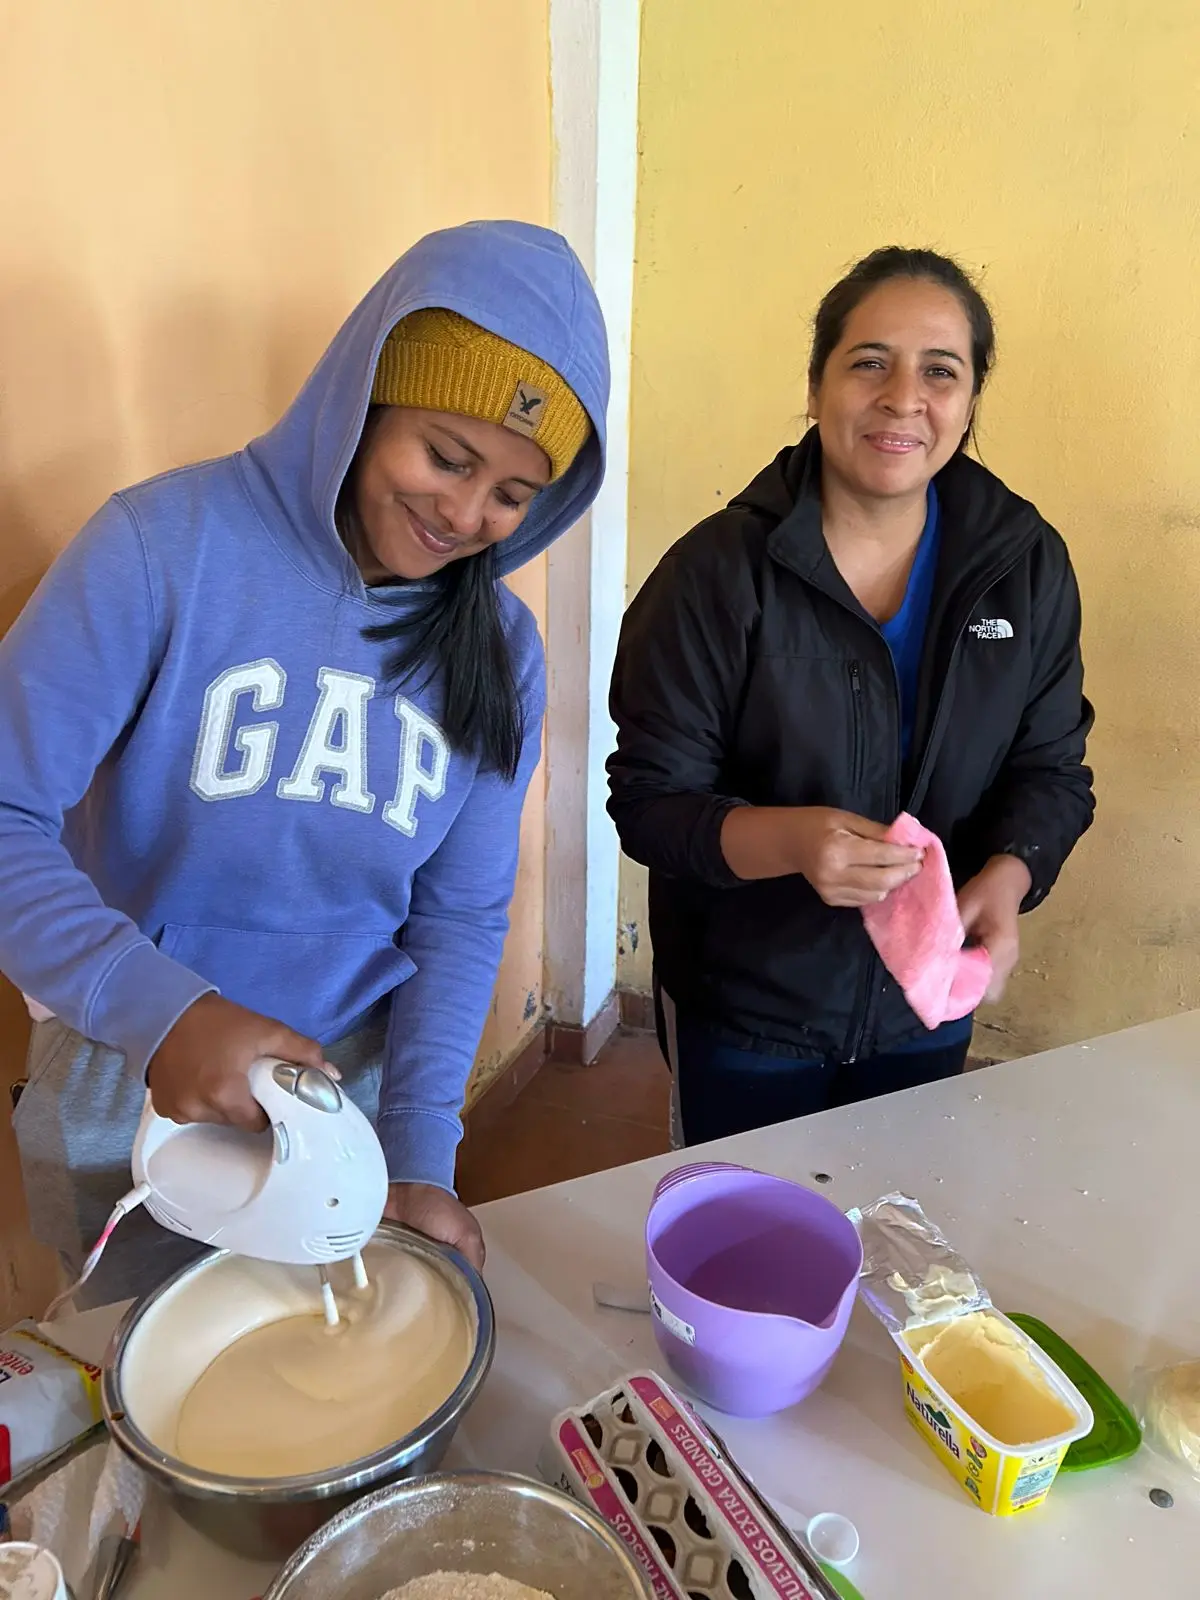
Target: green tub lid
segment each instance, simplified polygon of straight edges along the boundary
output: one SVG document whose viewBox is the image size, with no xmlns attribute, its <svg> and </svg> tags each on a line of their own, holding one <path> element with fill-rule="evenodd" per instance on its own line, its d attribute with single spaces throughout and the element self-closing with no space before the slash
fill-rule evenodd
<svg viewBox="0 0 1200 1600">
<path fill-rule="evenodd" d="M 844 1600 L 863 1600 L 862 1595 L 845 1573 L 836 1569 L 825 1563 L 820 1563 L 821 1569 L 832 1586 Z"/>
<path fill-rule="evenodd" d="M 1062 1471 L 1080 1471 L 1103 1467 L 1132 1456 L 1140 1446 L 1141 1434 L 1137 1422 L 1128 1408 L 1077 1351 L 1037 1318 L 1022 1313 L 1009 1313 L 1010 1319 L 1032 1338 L 1077 1387 L 1091 1406 L 1095 1420 L 1093 1430 L 1070 1446 L 1062 1464 Z"/>
</svg>

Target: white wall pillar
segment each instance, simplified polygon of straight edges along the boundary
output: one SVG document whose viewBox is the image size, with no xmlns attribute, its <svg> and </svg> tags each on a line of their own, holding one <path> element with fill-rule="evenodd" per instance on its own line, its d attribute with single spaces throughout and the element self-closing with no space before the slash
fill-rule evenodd
<svg viewBox="0 0 1200 1600">
<path fill-rule="evenodd" d="M 547 641 L 548 664 L 545 991 L 550 1013 L 560 1022 L 584 1027 L 598 1014 L 615 986 L 618 924 L 619 847 L 605 808 L 607 789 L 604 762 L 615 740 L 606 700 L 624 602 L 626 580 L 630 358 L 637 177 L 637 133 L 640 0 L 550 0 L 551 69 L 555 168 L 555 220 L 592 274 L 608 327 L 612 368 L 612 396 L 608 418 L 608 474 L 600 495 L 586 521 L 552 547 L 548 560 Z"/>
</svg>

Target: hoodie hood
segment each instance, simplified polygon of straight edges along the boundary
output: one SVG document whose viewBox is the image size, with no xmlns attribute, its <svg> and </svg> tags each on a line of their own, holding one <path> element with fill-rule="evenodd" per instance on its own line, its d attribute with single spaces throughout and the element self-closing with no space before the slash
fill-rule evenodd
<svg viewBox="0 0 1200 1600">
<path fill-rule="evenodd" d="M 362 589 L 362 581 L 334 526 L 335 501 L 360 439 L 380 351 L 391 330 L 411 313 L 434 306 L 452 310 L 544 360 L 568 383 L 589 415 L 593 433 L 563 477 L 537 494 L 521 527 L 497 551 L 497 571 L 506 576 L 537 556 L 582 516 L 599 491 L 605 468 L 605 424 L 610 382 L 606 333 L 598 299 L 580 262 L 562 235 L 534 225 L 509 221 L 482 221 L 436 232 L 423 238 L 388 270 L 347 319 L 299 394 L 275 427 L 247 447 L 242 456 L 251 493 L 274 503 L 263 519 L 277 528 L 279 509 L 315 575 L 337 589 Z"/>
</svg>

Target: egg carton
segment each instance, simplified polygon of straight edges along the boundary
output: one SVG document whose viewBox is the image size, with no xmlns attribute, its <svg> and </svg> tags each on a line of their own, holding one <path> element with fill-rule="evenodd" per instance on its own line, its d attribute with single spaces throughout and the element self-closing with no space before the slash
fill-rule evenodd
<svg viewBox="0 0 1200 1600">
<path fill-rule="evenodd" d="M 824 1600 L 835 1593 L 812 1560 L 771 1514 L 697 1414 L 656 1373 L 636 1373 L 583 1407 L 568 1410 L 557 1416 L 539 1461 L 540 1475 L 598 1513 L 626 1543 L 646 1575 L 657 1600 Z"/>
</svg>

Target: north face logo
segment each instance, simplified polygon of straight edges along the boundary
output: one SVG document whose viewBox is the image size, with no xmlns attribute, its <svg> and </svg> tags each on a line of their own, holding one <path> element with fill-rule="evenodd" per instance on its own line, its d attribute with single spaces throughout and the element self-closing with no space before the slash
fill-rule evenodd
<svg viewBox="0 0 1200 1600">
<path fill-rule="evenodd" d="M 1015 636 L 1012 625 L 1007 619 L 1001 618 L 982 619 L 970 625 L 968 631 L 981 640 L 997 641 L 1011 639 Z"/>
</svg>

